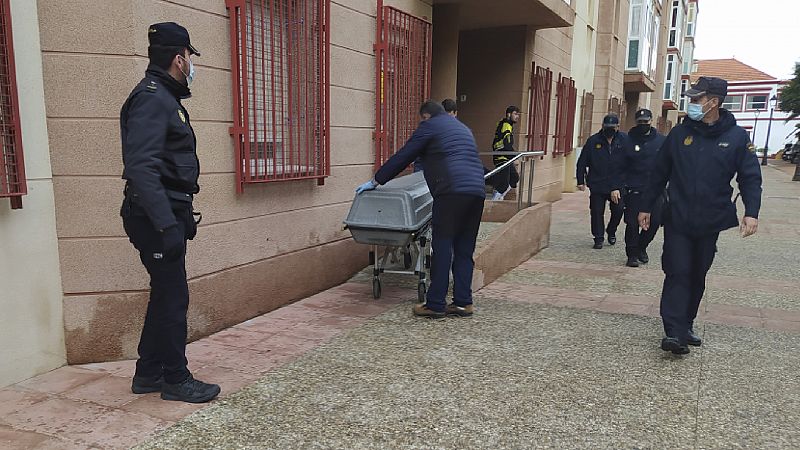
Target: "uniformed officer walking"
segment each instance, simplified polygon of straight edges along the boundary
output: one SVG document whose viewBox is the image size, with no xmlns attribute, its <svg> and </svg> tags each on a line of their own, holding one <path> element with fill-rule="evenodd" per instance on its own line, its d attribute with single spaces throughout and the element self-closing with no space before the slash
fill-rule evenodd
<svg viewBox="0 0 800 450">
<path fill-rule="evenodd" d="M 697 83 L 683 94 L 691 99 L 685 120 L 669 133 L 658 155 L 651 182 L 646 190 L 639 219 L 642 228 L 647 229 L 652 226 L 651 215 L 657 198 L 668 183 L 668 214 L 664 221 L 664 245 L 662 264 L 665 275 L 661 299 L 661 315 L 666 336 L 662 339 L 661 349 L 677 354 L 689 353 L 688 345 L 699 346 L 703 341 L 692 329 L 705 288 L 706 275 L 714 259 L 717 240 L 720 232 L 739 225 L 742 237 L 750 236 L 757 231 L 762 188 L 762 180 L 760 167 L 746 131 L 737 125 L 733 114 L 720 107 L 727 94 L 727 82 L 719 77 L 700 77 Z M 736 207 L 732 200 L 731 180 L 736 176 L 745 209 L 743 219 L 739 224 Z"/>
<path fill-rule="evenodd" d="M 651 126 L 652 118 L 652 112 L 647 109 L 640 109 L 635 114 L 636 125 L 630 129 L 628 135 L 632 144 L 628 149 L 625 167 L 626 193 L 624 197 L 624 215 L 626 227 L 625 238 L 627 261 L 626 265 L 630 267 L 638 267 L 640 263 L 649 263 L 649 257 L 646 250 L 648 246 L 652 241 L 661 223 L 661 213 L 663 206 L 663 196 L 659 196 L 657 205 L 653 209 L 649 230 L 640 230 L 638 219 L 642 201 L 642 193 L 650 179 L 650 176 L 658 151 L 666 138 Z"/>
<path fill-rule="evenodd" d="M 511 152 L 515 151 L 514 144 L 513 127 L 519 120 L 521 112 L 519 108 L 515 106 L 509 106 L 506 110 L 505 117 L 498 122 L 493 141 L 493 151 L 498 152 Z M 492 200 L 497 201 L 503 200 L 505 196 L 512 188 L 516 188 L 519 181 L 519 175 L 514 164 L 512 164 L 494 175 L 491 179 L 494 189 Z M 503 166 L 512 156 L 499 155 L 493 157 L 493 162 L 496 167 Z"/>
<path fill-rule="evenodd" d="M 150 46 L 148 50 L 150 62 L 143 79 L 133 90 L 122 108 L 120 120 L 125 185 L 125 196 L 121 210 L 124 228 L 131 242 L 139 252 L 141 261 L 150 275 L 151 292 L 138 350 L 139 357 L 132 383 L 132 391 L 137 394 L 161 391 L 161 399 L 200 403 L 210 401 L 220 393 L 220 386 L 195 380 L 188 369 L 185 353 L 187 334 L 187 313 L 189 297 L 185 266 L 186 240 L 194 238 L 197 228 L 192 209 L 193 195 L 198 192 L 199 162 L 196 153 L 196 140 L 187 112 L 180 100 L 191 97 L 189 88 L 195 76 L 192 55 L 201 55 L 191 44 L 187 30 L 176 23 L 168 22 L 150 26 L 148 32 Z"/>
<path fill-rule="evenodd" d="M 602 130 L 589 138 L 582 150 L 577 163 L 577 177 L 578 188 L 583 192 L 588 185 L 590 192 L 590 202 L 591 232 L 594 238 L 594 249 L 602 249 L 604 238 L 604 218 L 606 203 L 610 201 L 611 217 L 605 231 L 608 236 L 608 243 L 613 246 L 616 242 L 616 232 L 623 215 L 622 191 L 625 185 L 624 172 L 627 150 L 630 146 L 629 137 L 624 133 L 619 131 L 619 117 L 614 114 L 607 114 L 603 120 Z"/>
</svg>

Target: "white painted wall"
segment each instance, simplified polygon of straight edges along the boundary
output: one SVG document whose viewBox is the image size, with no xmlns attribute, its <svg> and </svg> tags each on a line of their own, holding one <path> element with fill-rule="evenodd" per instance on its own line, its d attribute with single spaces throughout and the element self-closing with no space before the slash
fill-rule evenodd
<svg viewBox="0 0 800 450">
<path fill-rule="evenodd" d="M 64 332 L 62 314 L 62 293 L 56 234 L 53 188 L 45 110 L 37 8 L 36 2 L 29 0 L 11 0 L 11 7 L 21 119 L 23 145 L 29 194 L 23 197 L 23 210 L 11 210 L 8 199 L 0 199 L 0 312 L 0 386 L 4 386 L 53 369 L 65 364 Z"/>
</svg>

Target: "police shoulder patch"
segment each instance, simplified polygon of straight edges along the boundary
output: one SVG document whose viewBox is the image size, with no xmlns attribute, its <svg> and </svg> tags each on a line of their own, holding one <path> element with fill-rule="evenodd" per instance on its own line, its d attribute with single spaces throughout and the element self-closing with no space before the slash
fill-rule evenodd
<svg viewBox="0 0 800 450">
<path fill-rule="evenodd" d="M 751 153 L 755 153 L 756 152 L 756 148 L 754 144 L 751 141 L 747 146 L 747 150 L 751 152 Z"/>
<path fill-rule="evenodd" d="M 598 144 L 595 145 L 595 148 L 598 149 L 602 148 L 602 145 L 598 143 Z"/>
<path fill-rule="evenodd" d="M 184 113 L 183 110 L 179 109 L 178 111 L 178 115 L 180 119 L 183 123 L 186 123 L 186 118 Z"/>
<path fill-rule="evenodd" d="M 683 144 L 687 146 L 691 145 L 693 142 L 693 136 L 689 135 L 691 136 L 688 136 L 684 139 Z"/>
</svg>

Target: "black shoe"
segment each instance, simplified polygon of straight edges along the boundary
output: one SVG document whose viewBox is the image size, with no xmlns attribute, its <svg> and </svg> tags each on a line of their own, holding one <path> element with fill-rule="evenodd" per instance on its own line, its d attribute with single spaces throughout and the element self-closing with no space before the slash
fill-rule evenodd
<svg viewBox="0 0 800 450">
<path fill-rule="evenodd" d="M 639 263 L 636 257 L 628 257 L 626 264 L 626 266 L 631 267 L 639 267 Z"/>
<path fill-rule="evenodd" d="M 163 376 L 153 377 L 140 377 L 134 375 L 132 382 L 131 391 L 135 394 L 144 394 L 156 392 L 160 392 L 161 391 L 164 380 Z"/>
<path fill-rule="evenodd" d="M 649 263 L 649 257 L 646 251 L 647 250 L 642 250 L 639 255 L 638 258 L 638 259 L 642 264 L 646 264 Z"/>
<path fill-rule="evenodd" d="M 688 345 L 695 346 L 701 346 L 702 344 L 702 340 L 699 335 L 695 334 L 695 332 L 691 328 L 688 333 L 687 340 Z"/>
<path fill-rule="evenodd" d="M 665 351 L 669 351 L 676 355 L 681 355 L 688 354 L 690 351 L 686 344 L 681 344 L 677 338 L 669 337 L 664 337 L 661 342 L 661 349 Z"/>
<path fill-rule="evenodd" d="M 165 400 L 181 401 L 189 403 L 205 403 L 217 397 L 221 390 L 219 385 L 205 383 L 194 379 L 191 375 L 185 381 L 175 384 L 164 383 L 162 387 L 161 398 Z"/>
<path fill-rule="evenodd" d="M 608 239 L 608 244 L 614 246 L 617 241 L 616 236 L 611 234 L 609 234 Z"/>
<path fill-rule="evenodd" d="M 603 248 L 603 244 L 602 241 L 596 241 L 593 246 L 592 248 L 595 249 L 601 249 Z"/>
</svg>

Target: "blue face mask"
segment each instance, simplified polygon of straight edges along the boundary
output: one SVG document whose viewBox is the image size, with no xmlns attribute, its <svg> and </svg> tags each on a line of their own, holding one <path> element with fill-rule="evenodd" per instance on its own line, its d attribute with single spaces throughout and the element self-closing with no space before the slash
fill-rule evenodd
<svg viewBox="0 0 800 450">
<path fill-rule="evenodd" d="M 708 102 L 703 104 L 695 103 L 689 103 L 687 106 L 687 113 L 688 117 L 692 120 L 699 121 L 703 119 L 707 112 L 704 112 L 703 109 Z"/>
<path fill-rule="evenodd" d="M 181 70 L 181 73 L 186 77 L 187 87 L 191 86 L 193 81 L 195 78 L 195 68 L 191 59 L 188 60 L 190 67 L 188 75 Z M 186 60 L 185 58 L 182 59 Z"/>
</svg>

